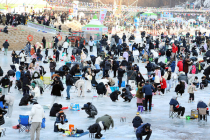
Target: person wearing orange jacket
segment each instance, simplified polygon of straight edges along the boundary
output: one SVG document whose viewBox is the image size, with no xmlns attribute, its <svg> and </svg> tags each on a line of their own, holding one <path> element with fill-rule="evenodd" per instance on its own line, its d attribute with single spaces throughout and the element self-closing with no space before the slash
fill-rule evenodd
<svg viewBox="0 0 210 140">
<path fill-rule="evenodd" d="M 176 55 L 177 51 L 178 53 L 178 48 L 173 42 L 172 46 L 172 50 L 171 59 L 174 59 L 175 61 Z"/>
<path fill-rule="evenodd" d="M 165 91 L 166 87 L 167 89 L 167 84 L 165 79 L 162 77 L 160 79 L 161 90 L 162 94 L 160 95 L 164 95 Z"/>
</svg>

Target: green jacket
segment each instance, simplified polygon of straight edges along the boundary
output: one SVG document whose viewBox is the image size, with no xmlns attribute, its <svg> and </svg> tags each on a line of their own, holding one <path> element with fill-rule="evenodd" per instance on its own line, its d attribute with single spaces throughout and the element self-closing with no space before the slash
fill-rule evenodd
<svg viewBox="0 0 210 140">
<path fill-rule="evenodd" d="M 44 85 L 42 80 L 40 79 L 36 79 L 32 80 L 35 81 L 38 85 L 39 87 L 44 88 Z"/>
<path fill-rule="evenodd" d="M 104 122 L 104 123 L 108 130 L 109 129 L 111 124 L 113 129 L 114 125 L 114 122 L 111 116 L 110 116 L 106 114 L 107 115 L 105 115 L 101 117 L 97 118 L 96 123 L 99 123 L 100 121 Z"/>
<path fill-rule="evenodd" d="M 142 93 L 142 88 L 144 88 L 138 85 L 138 89 L 136 93 L 136 97 L 142 99 L 140 98 L 144 98 L 144 94 L 143 96 L 144 93 Z"/>
</svg>

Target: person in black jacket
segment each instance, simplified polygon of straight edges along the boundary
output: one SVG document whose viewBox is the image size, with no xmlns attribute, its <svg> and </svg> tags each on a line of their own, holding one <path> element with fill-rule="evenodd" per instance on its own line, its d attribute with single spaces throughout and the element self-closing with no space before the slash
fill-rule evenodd
<svg viewBox="0 0 210 140">
<path fill-rule="evenodd" d="M 0 107 L 0 128 L 2 124 L 3 126 L 4 122 L 5 124 L 4 115 L 8 112 Z M 0 138 L 2 133 L 3 132 L 0 132 Z"/>
<path fill-rule="evenodd" d="M 118 70 L 119 66 L 119 65 L 116 60 L 115 58 L 113 61 L 112 69 L 114 72 L 114 79 L 116 76 L 116 71 Z"/>
<path fill-rule="evenodd" d="M 24 106 L 28 105 L 28 102 L 32 103 L 33 101 L 31 100 L 35 97 L 32 95 L 30 95 L 26 94 L 26 95 L 22 97 L 20 101 L 19 106 Z"/>
<path fill-rule="evenodd" d="M 51 93 L 52 96 L 54 96 L 52 101 L 51 106 L 51 108 L 54 102 L 58 102 L 60 97 L 61 97 L 61 91 L 65 90 L 64 89 L 60 84 L 60 81 L 56 80 L 55 79 L 55 84 L 53 86 Z"/>
<path fill-rule="evenodd" d="M 63 109 L 61 109 L 62 107 L 62 105 L 60 104 L 54 103 L 50 111 L 50 112 L 49 116 L 54 117 L 56 117 L 56 114 Z"/>
<path fill-rule="evenodd" d="M 141 82 L 145 83 L 145 79 L 144 78 L 140 72 L 138 72 L 138 74 L 136 78 L 137 85 L 139 85 L 140 81 Z"/>
<path fill-rule="evenodd" d="M 0 84 L 2 87 L 2 95 L 7 95 L 8 94 L 8 90 L 10 83 L 10 81 L 8 75 L 6 75 L 1 79 Z"/>
<path fill-rule="evenodd" d="M 68 74 L 68 72 L 66 72 L 66 82 L 67 90 L 66 88 L 67 95 L 66 100 L 70 100 L 70 92 L 69 92 L 71 87 L 71 85 L 72 87 L 74 83 L 73 78 L 71 74 Z"/>
<path fill-rule="evenodd" d="M 123 75 L 125 72 L 126 71 L 122 69 L 122 65 L 120 65 L 120 68 L 118 70 L 118 81 L 119 79 L 118 87 L 121 88 L 121 86 Z"/>
<path fill-rule="evenodd" d="M 126 66 L 127 68 L 128 64 L 128 62 L 125 57 L 123 61 L 122 59 L 121 65 L 124 66 Z"/>
<path fill-rule="evenodd" d="M 121 92 L 117 90 L 116 90 L 110 94 L 110 97 L 113 102 L 116 102 L 114 101 L 119 100 L 118 97 L 119 94 L 120 96 Z"/>
<path fill-rule="evenodd" d="M 0 65 L 0 77 L 3 76 L 3 72 L 4 73 Z"/>
<path fill-rule="evenodd" d="M 143 124 L 142 118 L 140 117 L 139 112 L 137 112 L 135 117 L 134 118 L 132 122 L 133 123 L 134 131 L 142 124 Z"/>
<path fill-rule="evenodd" d="M 79 69 L 80 68 L 78 64 L 75 65 L 71 68 L 70 73 L 72 76 L 75 76 L 75 74 Z"/>
<path fill-rule="evenodd" d="M 106 130 L 107 129 L 105 125 L 104 126 L 104 122 L 100 121 L 99 123 L 96 123 L 90 126 L 89 125 L 88 131 L 89 129 L 89 133 L 96 133 L 95 136 L 96 139 L 100 139 L 103 135 L 101 134 L 101 130 Z"/>
<path fill-rule="evenodd" d="M 85 103 L 83 108 L 80 109 L 85 110 L 85 112 L 89 115 L 88 118 L 95 118 L 95 114 L 96 116 L 98 113 L 98 112 L 96 108 L 92 103 L 88 102 L 86 105 Z"/>
<path fill-rule="evenodd" d="M 126 40 L 126 36 L 124 32 L 122 37 L 123 41 L 124 43 Z"/>
<path fill-rule="evenodd" d="M 185 83 L 181 81 L 178 82 L 180 83 L 176 86 L 175 91 L 177 93 L 177 97 L 179 93 L 182 97 L 182 95 L 185 91 L 184 92 L 185 88 Z"/>
<path fill-rule="evenodd" d="M 99 83 L 96 87 L 96 88 L 98 95 L 102 94 L 103 95 L 104 94 L 105 95 L 107 90 L 106 89 L 106 88 L 103 82 Z"/>
<path fill-rule="evenodd" d="M 133 97 L 131 93 L 128 89 L 129 88 L 124 88 L 123 87 L 121 96 L 124 100 L 124 102 L 128 101 L 129 103 Z"/>
<path fill-rule="evenodd" d="M 148 59 L 147 61 L 147 65 L 144 67 L 148 70 L 147 71 L 148 76 L 151 75 L 152 69 L 152 65 L 150 61 Z"/>
<path fill-rule="evenodd" d="M 22 90 L 23 88 L 23 96 L 26 96 L 24 95 L 29 94 L 29 89 L 31 89 L 27 86 L 31 85 L 31 81 L 32 79 L 29 73 L 25 73 L 25 75 L 23 71 L 21 74 L 21 78 L 20 78 L 23 85 Z"/>
</svg>

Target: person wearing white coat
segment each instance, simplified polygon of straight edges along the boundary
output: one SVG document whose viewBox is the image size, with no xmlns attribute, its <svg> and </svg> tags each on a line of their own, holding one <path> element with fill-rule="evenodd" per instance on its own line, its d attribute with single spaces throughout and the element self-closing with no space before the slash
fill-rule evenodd
<svg viewBox="0 0 210 140">
<path fill-rule="evenodd" d="M 69 46 L 69 44 L 66 40 L 63 44 L 64 51 L 65 53 L 65 50 L 67 55 L 67 50 Z"/>
<path fill-rule="evenodd" d="M 8 109 L 7 116 L 5 117 L 10 118 L 11 118 L 12 114 L 14 101 L 14 97 L 10 95 L 5 95 L 4 101 L 5 99 L 7 106 L 8 104 Z"/>
<path fill-rule="evenodd" d="M 94 43 L 93 39 L 91 39 L 88 43 L 88 44 L 90 48 L 90 52 L 92 52 Z"/>
<path fill-rule="evenodd" d="M 32 83 L 31 86 L 29 86 L 31 90 L 31 91 L 34 95 L 33 94 L 34 98 L 38 99 L 39 96 L 40 98 L 40 90 L 37 84 L 36 86 L 35 83 Z"/>
<path fill-rule="evenodd" d="M 20 65 L 23 66 L 24 66 L 25 58 L 26 57 L 25 52 L 23 49 L 20 54 Z"/>
<path fill-rule="evenodd" d="M 36 102 L 35 102 L 29 115 L 30 121 L 32 122 L 31 125 L 30 130 L 31 136 L 31 140 L 34 140 L 34 135 L 36 130 L 36 140 L 39 140 L 40 138 L 40 131 L 41 127 L 42 119 L 45 118 L 44 111 L 41 105 L 40 105 Z"/>
<path fill-rule="evenodd" d="M 100 69 L 100 64 L 102 61 L 101 56 L 99 56 L 96 58 L 95 65 L 96 69 Z"/>
</svg>

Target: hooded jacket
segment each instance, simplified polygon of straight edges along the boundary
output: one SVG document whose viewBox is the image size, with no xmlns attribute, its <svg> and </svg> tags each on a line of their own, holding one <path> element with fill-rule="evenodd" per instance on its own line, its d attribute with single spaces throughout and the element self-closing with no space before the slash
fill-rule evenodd
<svg viewBox="0 0 210 140">
<path fill-rule="evenodd" d="M 45 118 L 44 111 L 41 105 L 37 104 L 34 104 L 32 108 L 29 116 L 31 117 L 31 121 L 34 122 L 42 122 L 42 119 Z"/>
<path fill-rule="evenodd" d="M 55 85 L 54 84 L 51 92 L 51 95 L 57 96 L 61 96 L 61 91 L 65 90 L 64 89 L 60 84 L 56 84 Z M 58 82 L 60 83 L 60 81 Z"/>
<path fill-rule="evenodd" d="M 179 67 L 179 72 L 182 71 L 183 71 L 183 60 L 179 60 L 177 64 L 177 67 Z"/>
<path fill-rule="evenodd" d="M 152 124 L 147 123 L 145 124 L 143 124 L 138 127 L 136 131 L 136 134 L 145 134 L 146 133 L 145 130 L 146 125 L 152 126 L 150 125 Z"/>
<path fill-rule="evenodd" d="M 62 105 L 60 104 L 54 103 L 50 111 L 50 112 L 49 116 L 54 117 L 56 117 L 56 114 L 63 109 L 61 109 L 62 107 Z"/>
<path fill-rule="evenodd" d="M 136 93 L 136 97 L 141 99 L 144 98 L 144 93 L 142 91 L 143 87 L 138 85 L 138 89 Z"/>
<path fill-rule="evenodd" d="M 173 42 L 172 47 L 172 52 L 175 53 L 178 51 L 178 48 Z"/>
<path fill-rule="evenodd" d="M 6 50 L 7 48 L 8 50 L 9 44 L 6 40 L 3 45 L 3 46 Z"/>
<path fill-rule="evenodd" d="M 137 128 L 142 125 L 140 124 L 143 123 L 143 122 L 140 116 L 135 116 L 135 117 L 132 122 L 133 123 L 133 127 L 136 128 Z"/>
<path fill-rule="evenodd" d="M 101 95 L 99 94 L 104 94 L 105 95 L 107 90 L 106 89 L 105 84 L 104 86 L 103 82 L 101 82 L 97 85 L 96 89 L 98 94 Z"/>
<path fill-rule="evenodd" d="M 10 81 L 7 75 L 6 76 L 2 78 L 0 82 L 3 88 L 9 88 L 4 86 L 10 85 Z"/>
<path fill-rule="evenodd" d="M 97 118 L 96 123 L 97 123 L 101 122 L 99 121 L 104 122 L 104 127 L 105 125 L 108 130 L 110 127 L 111 124 L 113 129 L 114 125 L 114 121 L 111 116 L 110 116 L 106 114 L 107 115 L 105 115 L 101 117 Z"/>
<path fill-rule="evenodd" d="M 167 86 L 166 81 L 163 77 L 162 79 L 162 83 L 160 80 L 161 88 L 161 89 L 165 89 Z"/>
</svg>

